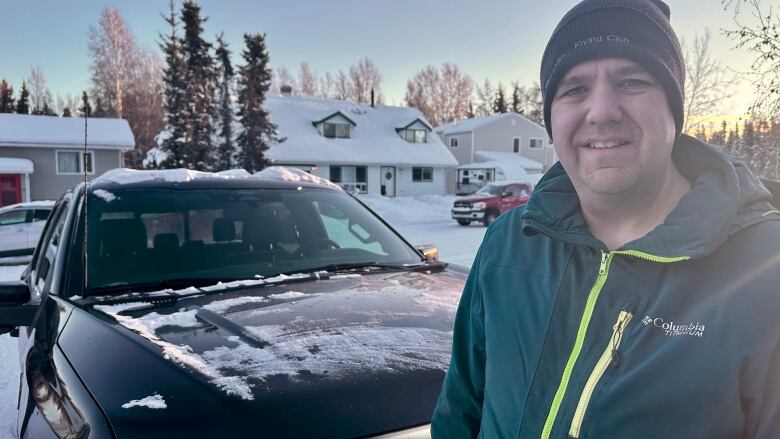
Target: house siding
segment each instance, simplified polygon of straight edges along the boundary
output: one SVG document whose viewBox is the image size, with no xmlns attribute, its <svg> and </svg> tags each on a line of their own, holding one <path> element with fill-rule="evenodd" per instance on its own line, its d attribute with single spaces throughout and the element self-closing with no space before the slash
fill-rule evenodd
<svg viewBox="0 0 780 439">
<path fill-rule="evenodd" d="M 30 201 L 40 200 L 55 199 L 68 189 L 83 181 L 83 175 L 58 175 L 56 171 L 56 151 L 83 151 L 83 149 L 73 148 L 39 148 L 17 147 L 0 147 L 0 157 L 24 158 L 34 162 L 34 173 L 29 175 Z M 120 152 L 114 149 L 104 150 L 87 149 L 93 153 L 94 163 L 94 173 L 88 175 L 89 180 L 111 169 L 120 167 Z"/>
<path fill-rule="evenodd" d="M 544 128 L 533 123 L 518 115 L 514 117 L 501 118 L 492 123 L 478 127 L 474 130 L 475 140 L 475 150 L 482 151 L 514 152 L 513 138 L 520 137 L 520 154 L 525 157 L 536 161 L 544 165 L 544 170 L 548 169 L 554 162 L 553 158 L 552 147 L 549 143 L 549 138 Z M 537 149 L 530 149 L 529 144 L 531 138 L 541 138 L 545 148 Z M 514 126 L 511 125 L 514 120 Z"/>
<path fill-rule="evenodd" d="M 463 164 L 467 164 L 471 162 L 472 152 L 471 153 L 472 141 L 471 131 L 466 133 L 459 133 L 447 135 L 441 135 L 439 136 L 444 144 L 450 152 L 456 159 L 459 165 Z M 450 147 L 450 139 L 457 138 L 458 140 L 458 147 Z"/>
<path fill-rule="evenodd" d="M 403 166 L 405 167 L 398 167 L 396 171 L 396 196 L 408 196 L 428 194 L 433 194 L 442 195 L 446 193 L 445 180 L 445 168 L 441 167 L 433 167 L 433 177 L 431 182 L 416 182 L 412 181 L 412 167 Z"/>
</svg>

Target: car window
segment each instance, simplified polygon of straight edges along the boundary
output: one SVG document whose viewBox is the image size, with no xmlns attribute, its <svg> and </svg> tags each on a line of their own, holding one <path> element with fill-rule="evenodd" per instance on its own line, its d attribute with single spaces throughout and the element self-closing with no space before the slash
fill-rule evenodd
<svg viewBox="0 0 780 439">
<path fill-rule="evenodd" d="M 27 210 L 20 209 L 0 214 L 0 226 L 19 224 L 26 222 Z"/>
<path fill-rule="evenodd" d="M 380 255 L 387 256 L 379 243 L 371 239 L 370 233 L 360 224 L 354 221 L 337 206 L 327 201 L 317 202 L 318 212 L 326 230 L 328 239 L 332 240 L 341 248 L 351 248 L 360 249 Z"/>
<path fill-rule="evenodd" d="M 109 202 L 97 196 L 89 197 L 88 286 L 92 288 L 186 279 L 209 279 L 226 280 L 273 276 L 290 272 L 316 270 L 334 264 L 379 263 L 397 264 L 418 263 L 420 259 L 417 253 L 361 204 L 344 192 L 328 190 L 264 189 L 224 189 L 180 190 L 147 188 L 142 190 L 115 191 L 116 198 Z"/>
<path fill-rule="evenodd" d="M 503 194 L 505 195 L 503 196 L 511 197 L 515 196 L 516 192 L 515 186 L 514 185 L 510 185 L 505 188 Z"/>
<path fill-rule="evenodd" d="M 37 288 L 38 292 L 42 291 L 49 275 L 57 254 L 60 247 L 64 225 L 67 215 L 65 214 L 68 202 L 64 202 L 61 206 L 53 223 L 51 223 L 41 244 L 36 262 L 37 265 L 34 274 L 33 283 Z"/>
<path fill-rule="evenodd" d="M 33 222 L 38 221 L 45 221 L 48 217 L 50 213 L 50 210 L 46 209 L 35 209 L 33 212 L 32 220 Z"/>
</svg>

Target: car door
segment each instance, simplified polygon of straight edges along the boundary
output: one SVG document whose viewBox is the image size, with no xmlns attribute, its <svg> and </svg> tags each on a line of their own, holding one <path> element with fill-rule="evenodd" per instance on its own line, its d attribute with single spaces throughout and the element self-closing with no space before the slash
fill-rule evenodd
<svg viewBox="0 0 780 439">
<path fill-rule="evenodd" d="M 29 248 L 28 244 L 29 238 L 28 226 L 27 222 L 28 218 L 28 210 L 19 208 L 0 213 L 0 257 L 4 253 L 9 256 L 14 252 Z"/>
</svg>

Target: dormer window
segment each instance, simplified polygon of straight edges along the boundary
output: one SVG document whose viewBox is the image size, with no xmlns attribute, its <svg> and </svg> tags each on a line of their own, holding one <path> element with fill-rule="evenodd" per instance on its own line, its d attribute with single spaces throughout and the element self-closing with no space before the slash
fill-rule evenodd
<svg viewBox="0 0 780 439">
<path fill-rule="evenodd" d="M 433 129 L 423 120 L 419 118 L 402 127 L 397 127 L 396 131 L 402 139 L 410 143 L 427 143 L 427 134 Z"/>
<path fill-rule="evenodd" d="M 350 125 L 342 123 L 334 123 L 325 122 L 323 125 L 323 133 L 324 137 L 331 138 L 350 138 Z"/>
<path fill-rule="evenodd" d="M 412 143 L 427 143 L 427 131 L 420 129 L 406 129 L 405 132 L 405 141 Z"/>
<path fill-rule="evenodd" d="M 313 126 L 319 131 L 321 135 L 327 138 L 342 139 L 351 138 L 352 128 L 356 126 L 355 122 L 340 111 L 330 113 L 326 113 L 323 117 L 312 121 Z"/>
</svg>

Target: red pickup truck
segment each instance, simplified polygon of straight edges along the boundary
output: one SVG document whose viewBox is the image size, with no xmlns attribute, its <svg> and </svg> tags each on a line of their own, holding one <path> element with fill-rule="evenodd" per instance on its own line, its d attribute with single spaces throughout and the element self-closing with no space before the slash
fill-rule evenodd
<svg viewBox="0 0 780 439">
<path fill-rule="evenodd" d="M 487 226 L 501 214 L 513 208 L 527 203 L 533 189 L 532 185 L 526 182 L 504 181 L 490 183 L 482 187 L 475 193 L 467 197 L 459 198 L 455 201 L 451 213 L 452 217 L 462 226 L 467 226 L 473 221 L 478 221 Z"/>
</svg>

